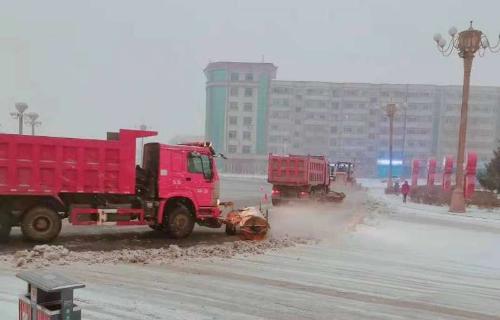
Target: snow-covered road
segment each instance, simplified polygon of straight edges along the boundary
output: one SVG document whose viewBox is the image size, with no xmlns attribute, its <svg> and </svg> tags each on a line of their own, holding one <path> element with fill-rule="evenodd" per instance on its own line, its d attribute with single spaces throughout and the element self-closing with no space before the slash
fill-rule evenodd
<svg viewBox="0 0 500 320">
<path fill-rule="evenodd" d="M 323 234 L 324 240 L 315 245 L 302 245 L 270 252 L 264 255 L 240 256 L 229 259 L 209 259 L 161 265 L 88 265 L 80 263 L 56 268 L 87 283 L 87 288 L 77 291 L 78 303 L 83 306 L 85 320 L 124 319 L 500 319 L 500 227 L 499 212 L 475 209 L 470 217 L 450 215 L 445 209 L 414 204 L 401 205 L 399 198 L 384 195 L 377 187 L 369 189 L 370 199 L 361 206 L 362 198 L 354 199 L 337 209 L 316 208 L 311 214 L 314 220 L 306 219 L 291 228 L 291 233 L 315 229 L 316 235 Z M 15 319 L 17 312 L 16 295 L 25 289 L 24 283 L 14 278 L 15 270 L 10 264 L 2 263 L 0 267 L 0 319 Z M 352 231 L 344 230 L 363 209 L 367 216 L 365 222 Z M 300 208 L 294 208 L 288 212 L 292 217 L 303 213 Z M 281 220 L 286 213 L 284 209 L 275 215 Z"/>
</svg>

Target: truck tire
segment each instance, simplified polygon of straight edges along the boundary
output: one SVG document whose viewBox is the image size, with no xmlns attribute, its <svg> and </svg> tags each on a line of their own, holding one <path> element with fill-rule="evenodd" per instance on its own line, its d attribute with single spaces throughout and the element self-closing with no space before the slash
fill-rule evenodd
<svg viewBox="0 0 500 320">
<path fill-rule="evenodd" d="M 272 205 L 276 207 L 281 205 L 281 200 L 277 199 L 272 199 Z"/>
<path fill-rule="evenodd" d="M 62 222 L 56 211 L 50 208 L 42 206 L 38 206 L 29 210 L 23 217 L 21 223 L 21 229 L 24 237 L 29 240 L 37 242 L 49 242 L 55 239 L 60 233 L 62 226 Z"/>
<path fill-rule="evenodd" d="M 0 212 L 0 243 L 4 243 L 7 242 L 12 228 L 11 219 L 9 215 Z"/>
<path fill-rule="evenodd" d="M 176 239 L 186 238 L 191 234 L 194 228 L 195 220 L 192 214 L 186 206 L 180 204 L 172 210 L 168 215 L 167 229 L 170 236 Z"/>
</svg>

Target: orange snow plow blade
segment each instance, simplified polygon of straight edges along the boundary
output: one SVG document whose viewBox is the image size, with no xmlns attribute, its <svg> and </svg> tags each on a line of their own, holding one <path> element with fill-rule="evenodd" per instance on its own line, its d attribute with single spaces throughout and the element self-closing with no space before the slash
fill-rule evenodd
<svg viewBox="0 0 500 320">
<path fill-rule="evenodd" d="M 319 198 L 319 202 L 342 202 L 346 196 L 346 194 L 342 192 L 338 192 L 332 191 L 323 197 Z"/>
<path fill-rule="evenodd" d="M 224 222 L 226 225 L 226 233 L 229 235 L 239 234 L 240 238 L 244 240 L 263 240 L 265 237 L 270 227 L 266 218 L 255 208 L 251 207 L 240 210 L 234 210 L 229 212 Z"/>
</svg>

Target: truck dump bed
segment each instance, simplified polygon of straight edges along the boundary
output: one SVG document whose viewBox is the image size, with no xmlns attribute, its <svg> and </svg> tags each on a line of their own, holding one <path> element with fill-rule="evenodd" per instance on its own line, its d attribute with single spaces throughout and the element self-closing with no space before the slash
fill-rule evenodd
<svg viewBox="0 0 500 320">
<path fill-rule="evenodd" d="M 23 195 L 31 195 L 69 193 L 94 193 L 131 194 L 135 193 L 135 178 L 136 138 L 156 135 L 156 131 L 120 130 L 119 134 L 109 134 L 108 140 L 82 139 L 57 137 L 34 136 L 11 134 L 0 134 L 0 194 Z"/>
<path fill-rule="evenodd" d="M 274 185 L 291 186 L 306 186 L 329 185 L 329 171 L 328 162 L 325 157 L 321 156 L 286 155 L 277 155 L 269 154 L 268 171 L 268 182 Z"/>
</svg>

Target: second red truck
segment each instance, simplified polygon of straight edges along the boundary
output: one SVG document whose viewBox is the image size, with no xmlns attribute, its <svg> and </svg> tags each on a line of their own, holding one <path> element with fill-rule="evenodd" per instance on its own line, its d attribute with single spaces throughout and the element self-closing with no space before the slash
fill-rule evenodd
<svg viewBox="0 0 500 320">
<path fill-rule="evenodd" d="M 289 201 L 314 198 L 324 198 L 329 192 L 330 178 L 328 161 L 324 156 L 282 155 L 276 155 L 270 154 L 268 165 L 268 182 L 273 185 L 272 194 L 272 203 L 276 206 Z"/>
</svg>

